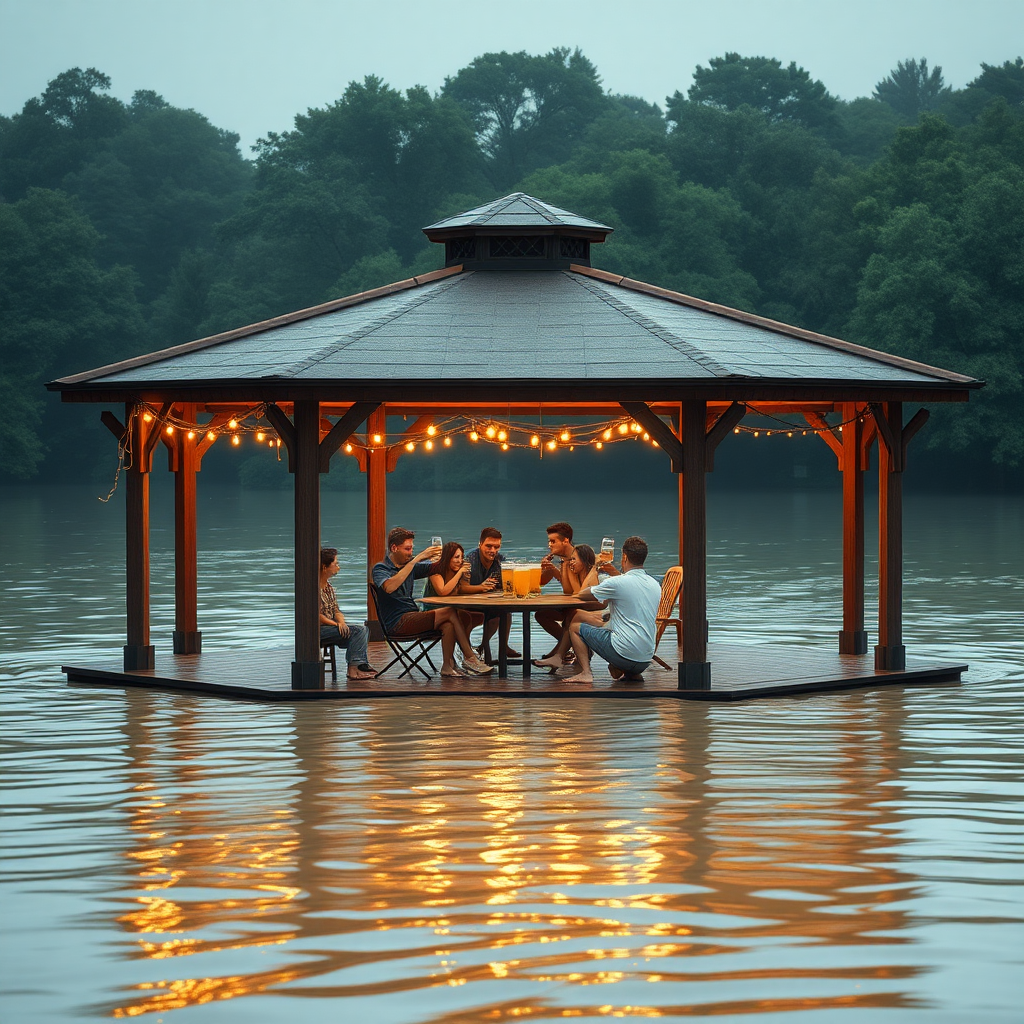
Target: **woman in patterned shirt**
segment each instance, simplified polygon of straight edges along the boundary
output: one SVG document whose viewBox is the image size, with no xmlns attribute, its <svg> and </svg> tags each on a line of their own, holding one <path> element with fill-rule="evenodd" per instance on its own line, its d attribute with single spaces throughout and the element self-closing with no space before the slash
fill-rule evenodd
<svg viewBox="0 0 1024 1024">
<path fill-rule="evenodd" d="M 323 547 L 320 554 L 320 637 L 322 642 L 329 642 L 346 650 L 347 676 L 350 680 L 374 679 L 377 673 L 367 661 L 368 630 L 364 625 L 349 625 L 338 607 L 336 594 L 330 580 L 339 570 L 336 548 Z"/>
</svg>

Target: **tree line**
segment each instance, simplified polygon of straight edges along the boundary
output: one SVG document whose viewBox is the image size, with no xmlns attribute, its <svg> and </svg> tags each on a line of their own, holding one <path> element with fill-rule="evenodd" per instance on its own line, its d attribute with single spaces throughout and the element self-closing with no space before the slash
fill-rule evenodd
<svg viewBox="0 0 1024 1024">
<path fill-rule="evenodd" d="M 87 474 L 107 445 L 79 411 L 58 405 L 41 387 L 49 379 L 266 318 L 435 268 L 443 257 L 420 233 L 425 224 L 517 189 L 611 225 L 615 231 L 593 258 L 604 269 L 985 379 L 989 385 L 966 405 L 936 409 L 920 448 L 947 476 L 952 461 L 972 483 L 1020 484 L 1024 442 L 1021 405 L 1024 362 L 1024 60 L 986 65 L 964 89 L 951 89 L 925 59 L 904 60 L 865 97 L 843 102 L 794 63 L 728 53 L 697 68 L 685 93 L 676 90 L 662 106 L 604 89 L 597 68 L 579 49 L 557 48 L 546 54 L 487 53 L 449 77 L 435 94 L 420 86 L 401 92 L 374 75 L 350 84 L 338 100 L 296 116 L 293 130 L 262 137 L 247 160 L 236 136 L 146 90 L 125 103 L 109 95 L 110 78 L 95 69 L 64 71 L 13 117 L 0 117 L 0 393 L 9 420 L 0 451 L 0 473 L 10 479 Z"/>
</svg>

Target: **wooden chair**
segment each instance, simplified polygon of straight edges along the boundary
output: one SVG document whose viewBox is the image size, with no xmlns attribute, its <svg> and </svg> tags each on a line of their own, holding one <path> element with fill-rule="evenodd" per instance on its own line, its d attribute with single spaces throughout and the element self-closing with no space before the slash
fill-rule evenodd
<svg viewBox="0 0 1024 1024">
<path fill-rule="evenodd" d="M 683 570 L 681 566 L 673 566 L 667 570 L 662 583 L 661 597 L 656 617 L 656 624 L 657 628 L 655 652 L 651 659 L 666 669 L 670 669 L 669 665 L 657 655 L 657 648 L 664 633 L 669 626 L 675 626 L 677 638 L 677 646 L 681 641 L 681 619 L 675 616 L 675 604 L 681 588 Z"/>
<path fill-rule="evenodd" d="M 329 666 L 331 675 L 332 680 L 337 680 L 336 648 L 334 643 L 330 642 L 321 642 L 322 659 L 326 676 L 326 671 Z"/>
<path fill-rule="evenodd" d="M 371 582 L 370 589 L 377 617 L 385 640 L 395 656 L 384 668 L 379 671 L 378 676 L 383 676 L 395 663 L 399 663 L 404 667 L 398 678 L 411 674 L 414 669 L 420 671 L 428 681 L 432 675 L 419 663 L 425 660 L 435 674 L 437 670 L 428 653 L 440 642 L 442 635 L 438 629 L 411 635 L 391 636 L 385 625 L 380 606 L 380 600 L 377 586 Z"/>
</svg>

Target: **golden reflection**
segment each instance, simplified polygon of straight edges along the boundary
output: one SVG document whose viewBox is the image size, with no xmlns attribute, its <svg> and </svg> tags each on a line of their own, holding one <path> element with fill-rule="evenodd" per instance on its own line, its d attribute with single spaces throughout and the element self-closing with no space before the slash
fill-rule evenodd
<svg viewBox="0 0 1024 1024">
<path fill-rule="evenodd" d="M 622 724 L 633 708 L 577 701 L 570 709 L 503 705 L 501 718 L 481 721 L 470 704 L 401 708 L 392 702 L 355 709 L 307 705 L 274 710 L 273 726 L 252 726 L 251 754 L 226 723 L 219 734 L 182 700 L 171 715 L 161 700 L 139 697 L 125 724 L 132 786 L 125 865 L 136 891 L 117 921 L 135 940 L 134 957 L 202 968 L 138 985 L 107 1012 L 120 1018 L 272 992 L 305 998 L 385 996 L 422 989 L 474 987 L 473 1009 L 447 1011 L 438 1021 L 514 1020 L 538 1016 L 680 1016 L 911 1005 L 900 984 L 916 970 L 889 963 L 851 967 L 841 954 L 812 951 L 908 941 L 902 901 L 912 880 L 889 866 L 881 852 L 893 823 L 893 765 L 900 756 L 898 725 L 865 702 L 834 721 L 811 722 L 795 739 L 791 724 L 777 725 L 781 746 L 772 748 L 772 723 L 743 721 L 744 709 L 698 705 L 647 707 L 643 734 Z M 585 999 L 584 989 L 641 984 L 665 993 L 645 1004 Z M 557 1001 L 505 998 L 508 986 L 561 984 Z M 767 983 L 803 994 L 802 981 L 828 984 L 828 996 L 764 999 Z M 256 969 L 243 974 L 215 969 L 244 952 Z M 275 744 L 271 770 L 261 758 L 259 742 Z M 730 1000 L 702 993 L 728 982 Z M 225 778 L 226 750 L 239 762 Z M 860 981 L 885 991 L 858 992 Z"/>
</svg>

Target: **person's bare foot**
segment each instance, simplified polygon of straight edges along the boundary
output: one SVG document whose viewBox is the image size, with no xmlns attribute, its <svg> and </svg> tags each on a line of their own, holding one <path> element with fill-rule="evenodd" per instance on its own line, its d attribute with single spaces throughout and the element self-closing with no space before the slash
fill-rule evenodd
<svg viewBox="0 0 1024 1024">
<path fill-rule="evenodd" d="M 563 665 L 555 670 L 555 675 L 560 678 L 568 678 L 577 676 L 580 672 L 580 669 L 578 665 Z"/>
<path fill-rule="evenodd" d="M 371 680 L 376 678 L 377 673 L 372 671 L 368 672 L 362 670 L 358 668 L 350 668 L 347 672 L 347 678 L 350 680 Z"/>
<path fill-rule="evenodd" d="M 566 677 L 563 681 L 567 683 L 576 684 L 591 684 L 595 681 L 593 675 L 589 672 L 578 672 L 577 674 Z"/>
<path fill-rule="evenodd" d="M 461 671 L 454 665 L 448 666 L 442 665 L 441 672 L 441 678 L 466 678 L 466 674 Z"/>
<path fill-rule="evenodd" d="M 533 660 L 533 665 L 539 668 L 546 668 L 554 670 L 562 666 L 564 663 L 561 657 L 550 655 L 543 658 Z"/>
</svg>

